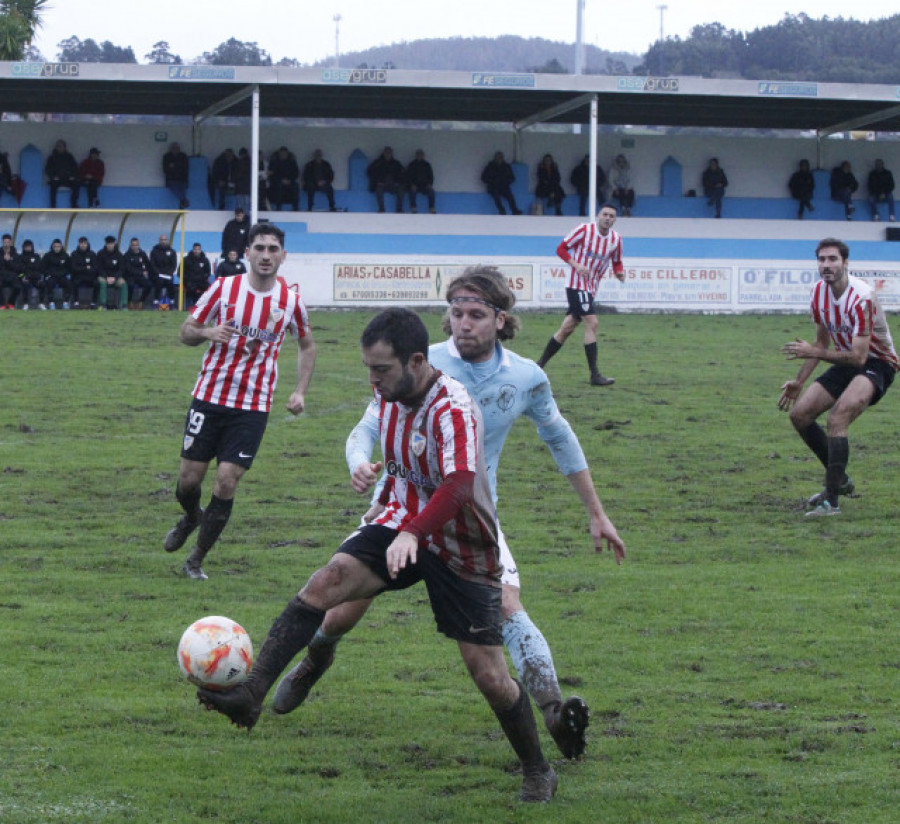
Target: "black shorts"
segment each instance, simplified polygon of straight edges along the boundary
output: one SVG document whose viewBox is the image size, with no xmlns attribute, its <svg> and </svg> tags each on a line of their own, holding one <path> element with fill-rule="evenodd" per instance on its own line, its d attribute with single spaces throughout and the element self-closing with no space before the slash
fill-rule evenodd
<svg viewBox="0 0 900 824">
<path fill-rule="evenodd" d="M 337 550 L 358 559 L 385 582 L 384 590 L 403 590 L 423 580 L 427 589 L 438 631 L 452 639 L 478 645 L 502 646 L 501 625 L 501 590 L 499 586 L 467 580 L 454 573 L 437 555 L 420 545 L 416 562 L 399 571 L 397 578 L 392 580 L 387 570 L 386 551 L 398 533 L 394 530 L 380 525 L 365 525 L 350 535 Z"/>
<path fill-rule="evenodd" d="M 249 470 L 260 446 L 266 429 L 268 413 L 236 409 L 194 399 L 186 417 L 181 457 L 193 461 L 208 463 L 215 457 L 219 463 L 230 462 Z"/>
<path fill-rule="evenodd" d="M 571 315 L 577 320 L 584 316 L 596 314 L 596 309 L 594 303 L 594 295 L 587 291 L 566 287 L 566 296 L 568 305 L 567 314 Z"/>
<path fill-rule="evenodd" d="M 839 398 L 854 378 L 860 375 L 867 377 L 874 386 L 875 392 L 869 405 L 874 406 L 884 395 L 894 380 L 895 371 L 892 365 L 878 358 L 869 357 L 863 367 L 833 365 L 815 380 L 835 399 Z"/>
</svg>

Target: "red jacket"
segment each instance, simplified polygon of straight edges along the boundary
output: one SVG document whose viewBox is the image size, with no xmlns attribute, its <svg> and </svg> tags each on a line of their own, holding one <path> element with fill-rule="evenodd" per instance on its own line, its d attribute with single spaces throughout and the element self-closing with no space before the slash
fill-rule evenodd
<svg viewBox="0 0 900 824">
<path fill-rule="evenodd" d="M 105 172 L 105 165 L 103 161 L 98 158 L 94 159 L 89 156 L 82 161 L 79 167 L 79 177 L 83 180 L 89 178 L 93 179 L 99 186 L 103 183 Z"/>
</svg>

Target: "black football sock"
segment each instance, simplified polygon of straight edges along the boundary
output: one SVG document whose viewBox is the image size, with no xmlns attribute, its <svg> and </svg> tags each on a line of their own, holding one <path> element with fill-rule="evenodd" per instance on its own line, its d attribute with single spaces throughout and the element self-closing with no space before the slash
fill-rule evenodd
<svg viewBox="0 0 900 824">
<path fill-rule="evenodd" d="M 191 520 L 199 519 L 200 513 L 201 487 L 196 487 L 191 490 L 185 492 L 179 483 L 176 488 L 175 496 L 182 508 Z"/>
<path fill-rule="evenodd" d="M 546 763 L 540 744 L 538 733 L 531 704 L 526 691 L 520 682 L 516 681 L 520 693 L 517 701 L 509 708 L 505 710 L 494 710 L 504 732 L 517 756 L 525 767 L 533 767 Z"/>
<path fill-rule="evenodd" d="M 229 520 L 233 505 L 233 499 L 223 499 L 213 495 L 209 504 L 201 516 L 196 546 L 191 556 L 194 562 L 200 563 L 217 540 Z"/>
<path fill-rule="evenodd" d="M 551 337 L 546 345 L 544 350 L 540 358 L 537 362 L 542 369 L 548 361 L 561 349 L 562 344 L 557 341 L 555 337 Z"/>
<path fill-rule="evenodd" d="M 846 468 L 849 458 L 849 442 L 847 437 L 828 437 L 828 464 L 826 470 L 826 498 L 832 506 L 838 506 L 838 491 L 846 476 Z"/>
<path fill-rule="evenodd" d="M 585 344 L 584 347 L 586 358 L 588 363 L 591 376 L 599 374 L 597 362 L 598 354 L 598 346 L 597 341 L 589 344 Z"/>
<path fill-rule="evenodd" d="M 299 595 L 295 595 L 272 625 L 253 665 L 250 676 L 246 683 L 255 700 L 261 702 L 275 681 L 299 651 L 307 646 L 324 620 L 326 612 L 308 605 Z"/>
<path fill-rule="evenodd" d="M 824 430 L 818 423 L 814 422 L 804 429 L 798 431 L 801 437 L 810 449 L 816 456 L 827 470 L 829 463 L 829 451 L 828 438 Z"/>
</svg>

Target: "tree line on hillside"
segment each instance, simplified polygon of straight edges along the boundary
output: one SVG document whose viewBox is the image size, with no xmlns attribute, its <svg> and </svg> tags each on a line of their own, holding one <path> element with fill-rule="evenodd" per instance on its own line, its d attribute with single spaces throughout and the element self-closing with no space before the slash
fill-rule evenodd
<svg viewBox="0 0 900 824">
<path fill-rule="evenodd" d="M 714 23 L 695 26 L 688 38 L 669 37 L 652 45 L 643 57 L 625 52 L 604 50 L 592 45 L 585 45 L 585 73 L 607 75 L 691 76 L 862 83 L 900 83 L 900 14 L 879 21 L 863 22 L 851 19 L 786 14 L 780 22 L 745 33 Z M 423 70 L 570 73 L 575 69 L 575 45 L 542 39 L 506 35 L 498 37 L 420 39 L 340 55 L 342 67 Z M 288 56 L 275 63 L 270 55 L 256 43 L 232 38 L 190 60 L 172 52 L 167 41 L 158 41 L 143 58 L 147 64 L 194 64 L 242 66 L 330 66 L 332 57 L 310 64 Z M 0 60 L 45 60 L 31 44 L 47 7 L 47 0 L 0 0 Z M 73 36 L 57 44 L 56 61 L 138 63 L 132 47 Z"/>
<path fill-rule="evenodd" d="M 851 19 L 814 19 L 804 14 L 785 16 L 778 24 L 757 29 L 747 34 L 713 23 L 694 27 L 686 40 L 674 36 L 651 46 L 640 65 L 635 68 L 636 74 L 717 77 L 734 77 L 752 79 L 891 84 L 900 82 L 900 14 L 866 23 Z"/>
</svg>

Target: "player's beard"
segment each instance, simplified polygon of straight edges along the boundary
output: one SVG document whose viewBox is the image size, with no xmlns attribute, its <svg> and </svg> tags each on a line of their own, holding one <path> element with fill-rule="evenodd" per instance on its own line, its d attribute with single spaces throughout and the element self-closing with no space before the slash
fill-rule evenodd
<svg viewBox="0 0 900 824">
<path fill-rule="evenodd" d="M 406 366 L 404 366 L 402 375 L 393 390 L 387 393 L 381 388 L 379 392 L 384 400 L 390 402 L 398 402 L 405 403 L 412 397 L 415 391 L 415 379 L 411 370 Z"/>
</svg>

